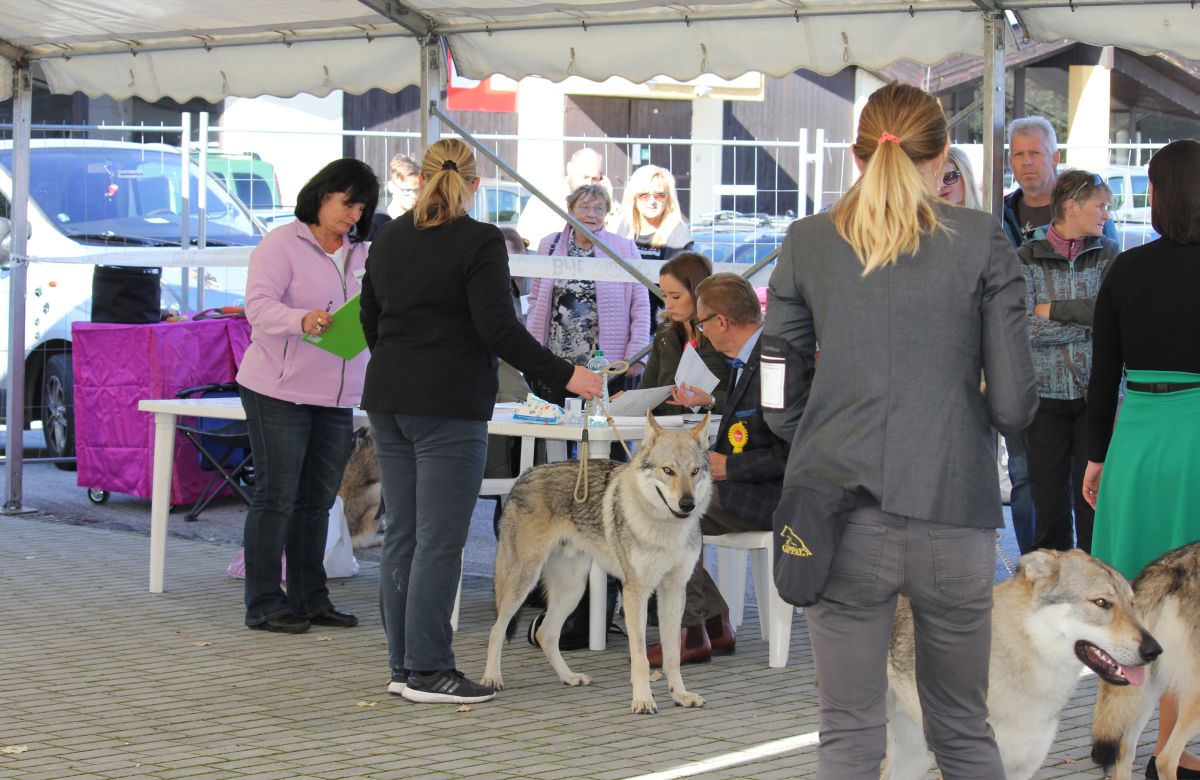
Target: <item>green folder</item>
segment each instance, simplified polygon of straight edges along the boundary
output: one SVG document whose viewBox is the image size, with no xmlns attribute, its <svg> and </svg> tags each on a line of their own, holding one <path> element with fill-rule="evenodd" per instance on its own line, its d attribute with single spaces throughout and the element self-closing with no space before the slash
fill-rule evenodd
<svg viewBox="0 0 1200 780">
<path fill-rule="evenodd" d="M 303 340 L 317 347 L 347 360 L 352 359 L 364 350 L 367 346 L 360 318 L 360 297 L 357 293 L 333 313 L 333 322 L 329 329 L 319 335 L 304 335 Z"/>
</svg>

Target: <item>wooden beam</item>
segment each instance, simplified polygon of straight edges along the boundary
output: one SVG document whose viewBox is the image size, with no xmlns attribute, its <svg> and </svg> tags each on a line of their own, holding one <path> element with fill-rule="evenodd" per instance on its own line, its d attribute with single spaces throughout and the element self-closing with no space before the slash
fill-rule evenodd
<svg viewBox="0 0 1200 780">
<path fill-rule="evenodd" d="M 1114 52 L 1113 68 L 1134 79 L 1195 115 L 1200 115 L 1200 97 L 1195 90 L 1171 79 L 1146 63 L 1140 57 L 1118 50 Z"/>
</svg>

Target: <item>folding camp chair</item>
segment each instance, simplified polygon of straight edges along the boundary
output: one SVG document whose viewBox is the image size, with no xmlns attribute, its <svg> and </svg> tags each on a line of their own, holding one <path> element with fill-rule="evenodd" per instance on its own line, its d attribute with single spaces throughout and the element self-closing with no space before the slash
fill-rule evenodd
<svg viewBox="0 0 1200 780">
<path fill-rule="evenodd" d="M 241 483 L 252 484 L 254 475 L 248 431 L 244 421 L 200 417 L 195 419 L 183 418 L 176 428 L 198 450 L 201 469 L 214 472 L 199 497 L 186 516 L 187 521 L 196 521 L 203 510 L 228 486 L 249 506 L 250 496 Z M 176 393 L 177 398 L 237 397 L 238 384 L 232 383 L 210 384 L 184 389 Z"/>
</svg>

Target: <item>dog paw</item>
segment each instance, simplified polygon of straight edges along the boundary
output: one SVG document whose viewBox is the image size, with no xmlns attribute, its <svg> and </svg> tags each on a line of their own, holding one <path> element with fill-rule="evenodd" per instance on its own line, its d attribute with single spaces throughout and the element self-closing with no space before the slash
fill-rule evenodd
<svg viewBox="0 0 1200 780">
<path fill-rule="evenodd" d="M 704 706 L 704 699 L 699 695 L 687 692 L 681 694 L 672 692 L 672 697 L 677 706 L 688 708 L 698 708 Z"/>
<path fill-rule="evenodd" d="M 504 689 L 504 684 L 501 676 L 498 675 L 494 676 L 484 674 L 480 680 L 480 684 L 482 685 L 491 687 L 498 691 Z"/>
<path fill-rule="evenodd" d="M 634 698 L 631 707 L 632 714 L 654 714 L 658 712 L 657 706 L 653 698 L 648 698 L 644 699 Z"/>
<path fill-rule="evenodd" d="M 574 687 L 579 686 L 587 686 L 591 684 L 592 680 L 589 676 L 579 673 L 575 673 L 573 672 L 563 679 L 564 684 Z"/>
</svg>

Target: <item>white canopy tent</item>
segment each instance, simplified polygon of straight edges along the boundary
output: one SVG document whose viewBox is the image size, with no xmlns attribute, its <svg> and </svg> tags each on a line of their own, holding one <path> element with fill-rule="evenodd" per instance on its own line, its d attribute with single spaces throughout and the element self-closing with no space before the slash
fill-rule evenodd
<svg viewBox="0 0 1200 780">
<path fill-rule="evenodd" d="M 802 67 L 828 75 L 851 65 L 876 69 L 902 58 L 932 65 L 953 54 L 980 55 L 985 59 L 985 179 L 991 203 L 998 196 L 1004 113 L 1003 49 L 1011 26 L 1005 12 L 1015 12 L 1026 35 L 1037 41 L 1071 40 L 1144 52 L 1170 51 L 1200 60 L 1200 11 L 1193 0 L 765 0 L 714 0 L 695 4 L 600 0 L 548 3 L 477 0 L 469 6 L 429 0 L 205 0 L 0 0 L 0 99 L 14 98 L 14 198 L 12 217 L 8 431 L 22 428 L 25 258 L 32 63 L 38 62 L 52 91 L 96 96 L 220 100 L 227 97 L 288 96 L 303 92 L 321 96 L 339 89 L 358 94 L 375 86 L 394 91 L 411 84 L 422 85 L 426 135 L 437 135 L 437 113 L 428 111 L 442 90 L 440 45 L 450 48 L 459 71 L 469 77 L 538 75 L 557 81 L 572 75 L 601 80 L 616 74 L 638 82 L 660 74 L 685 81 L 707 72 L 731 79 L 751 70 L 779 76 Z M 21 453 L 9 435 L 7 512 L 21 511 Z"/>
</svg>

